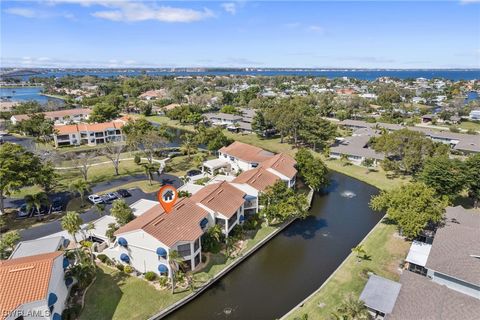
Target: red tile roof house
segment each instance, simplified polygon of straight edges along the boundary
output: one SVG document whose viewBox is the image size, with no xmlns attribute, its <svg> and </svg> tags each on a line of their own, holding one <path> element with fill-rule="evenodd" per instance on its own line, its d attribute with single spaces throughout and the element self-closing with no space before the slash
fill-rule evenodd
<svg viewBox="0 0 480 320">
<path fill-rule="evenodd" d="M 181 255 L 186 263 L 186 267 L 189 271 L 197 268 L 201 260 L 201 237 L 208 228 L 217 224 L 221 226 L 224 234 L 228 235 L 234 226 L 243 221 L 244 211 L 245 193 L 226 182 L 206 186 L 190 198 L 183 198 L 178 201 L 171 212 L 166 213 L 159 204 L 119 229 L 115 232 L 116 240 L 113 245 L 102 252 L 111 258 L 118 262 L 130 265 L 141 273 L 152 271 L 162 275 L 171 275 L 171 268 L 168 259 L 169 251 L 176 250 Z"/>
<path fill-rule="evenodd" d="M 92 110 L 83 108 L 84 109 L 78 109 L 74 109 L 51 111 L 43 112 L 46 118 L 53 120 L 55 124 L 64 124 L 72 122 L 79 122 L 87 120 Z M 27 119 L 31 116 L 27 114 L 22 114 L 20 115 L 12 115 L 10 119 L 12 124 L 16 125 L 17 123 Z"/>
<path fill-rule="evenodd" d="M 281 153 L 276 155 L 263 149 L 240 142 L 236 141 L 228 146 L 221 148 L 218 152 L 219 159 L 212 160 L 204 162 L 203 169 L 212 174 L 215 169 L 224 168 L 229 173 L 241 173 L 239 177 L 242 176 L 241 181 L 252 180 L 257 180 L 252 176 L 258 172 L 264 180 L 266 173 L 263 177 L 261 172 L 265 171 L 278 177 L 287 183 L 289 187 L 295 186 L 297 170 L 295 168 L 296 161 L 287 154 Z M 248 172 L 249 170 L 262 168 L 265 170 Z M 266 180 L 272 181 L 271 177 Z M 261 188 L 256 190 L 264 189 L 260 187 Z"/>
<path fill-rule="evenodd" d="M 62 251 L 56 251 L 54 252 L 0 261 L 0 319 L 6 319 L 10 320 L 19 319 L 61 319 L 61 315 L 65 307 L 65 303 L 68 295 L 68 290 L 64 276 L 64 260 Z"/>
<path fill-rule="evenodd" d="M 125 139 L 122 132 L 122 127 L 127 123 L 127 119 L 122 118 L 110 122 L 89 124 L 87 123 L 81 123 L 69 125 L 54 125 L 55 133 L 53 136 L 55 147 L 74 145 L 86 145 L 93 146 L 111 141 L 124 141 Z"/>
</svg>

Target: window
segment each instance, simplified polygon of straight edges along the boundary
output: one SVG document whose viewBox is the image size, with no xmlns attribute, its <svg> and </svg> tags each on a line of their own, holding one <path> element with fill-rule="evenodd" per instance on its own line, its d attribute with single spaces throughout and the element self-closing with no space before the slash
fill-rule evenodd
<svg viewBox="0 0 480 320">
<path fill-rule="evenodd" d="M 228 221 L 228 228 L 230 229 L 232 226 L 237 220 L 237 215 L 239 214 L 235 213 Z"/>
<path fill-rule="evenodd" d="M 409 263 L 409 265 L 408 270 L 415 273 L 425 276 L 427 275 L 427 269 L 421 266 L 411 263 Z"/>
<path fill-rule="evenodd" d="M 194 252 L 195 252 L 199 249 L 200 245 L 200 239 L 197 239 L 194 244 Z"/>
<path fill-rule="evenodd" d="M 225 220 L 220 218 L 216 218 L 215 221 L 215 223 L 219 225 L 223 228 L 224 228 L 226 222 Z"/>
<path fill-rule="evenodd" d="M 252 168 L 256 168 L 258 165 L 258 163 L 252 163 L 251 166 Z"/>
<path fill-rule="evenodd" d="M 225 154 L 223 154 L 224 158 L 225 158 L 229 157 Z"/>
<path fill-rule="evenodd" d="M 180 245 L 177 247 L 179 255 L 183 257 L 191 255 L 191 249 L 190 244 L 182 244 L 184 245 Z"/>
<path fill-rule="evenodd" d="M 194 266 L 196 267 L 200 262 L 201 253 L 199 253 L 195 256 L 194 261 Z"/>
<path fill-rule="evenodd" d="M 230 156 L 230 160 L 233 161 L 235 161 L 235 158 L 232 156 Z"/>
</svg>

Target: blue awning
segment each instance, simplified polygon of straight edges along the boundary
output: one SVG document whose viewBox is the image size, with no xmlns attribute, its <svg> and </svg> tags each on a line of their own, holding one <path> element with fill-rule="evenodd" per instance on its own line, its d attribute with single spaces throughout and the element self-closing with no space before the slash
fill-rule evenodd
<svg viewBox="0 0 480 320">
<path fill-rule="evenodd" d="M 126 247 L 128 244 L 127 240 L 124 238 L 121 237 L 117 239 L 119 240 L 117 241 L 120 246 Z"/>
<path fill-rule="evenodd" d="M 127 254 L 123 253 L 120 256 L 120 260 L 124 262 L 128 263 L 130 262 L 130 258 Z"/>
<path fill-rule="evenodd" d="M 66 248 L 69 246 L 70 242 L 70 240 L 65 238 L 63 241 L 63 247 Z"/>
<path fill-rule="evenodd" d="M 201 220 L 200 224 L 201 228 L 205 228 L 207 226 L 208 222 L 209 222 L 207 218 L 205 218 Z"/>
<path fill-rule="evenodd" d="M 71 277 L 67 277 L 65 280 L 65 284 L 67 287 L 71 285 L 73 282 L 73 278 Z"/>
<path fill-rule="evenodd" d="M 48 306 L 52 306 L 53 305 L 57 302 L 58 298 L 56 294 L 54 293 L 50 293 L 48 297 Z"/>
<path fill-rule="evenodd" d="M 157 248 L 156 252 L 158 256 L 165 258 L 167 257 L 167 252 L 164 248 L 160 247 L 158 248 Z"/>
<path fill-rule="evenodd" d="M 246 216 L 242 215 L 239 217 L 239 221 L 241 222 L 245 221 L 245 217 Z"/>
<path fill-rule="evenodd" d="M 62 316 L 60 314 L 56 313 L 54 313 L 52 319 L 53 320 L 62 320 Z"/>
<path fill-rule="evenodd" d="M 163 264 L 159 264 L 158 269 L 158 271 L 162 274 L 168 274 L 168 268 L 167 266 Z"/>
<path fill-rule="evenodd" d="M 64 257 L 63 260 L 63 268 L 66 269 L 70 264 L 70 260 L 69 262 L 68 258 Z"/>
</svg>

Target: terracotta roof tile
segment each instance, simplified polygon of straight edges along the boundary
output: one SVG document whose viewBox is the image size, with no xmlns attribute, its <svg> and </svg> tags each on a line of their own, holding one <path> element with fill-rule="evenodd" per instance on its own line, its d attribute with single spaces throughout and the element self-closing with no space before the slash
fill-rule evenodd
<svg viewBox="0 0 480 320">
<path fill-rule="evenodd" d="M 49 253 L 25 257 L 2 261 L 0 261 L 0 318 L 3 319 L 11 312 L 21 305 L 29 302 L 47 299 L 48 291 L 54 260 L 63 254 L 63 252 L 58 251 Z"/>
<path fill-rule="evenodd" d="M 244 197 L 246 194 L 242 191 L 236 188 L 225 181 L 222 182 L 208 185 L 203 188 L 189 198 L 196 203 L 200 203 L 210 209 L 219 213 L 228 218 L 232 217 L 243 204 L 245 202 Z"/>
<path fill-rule="evenodd" d="M 250 145 L 237 141 L 236 141 L 229 145 L 230 146 L 223 147 L 218 151 L 235 157 L 242 160 L 249 162 L 255 162 L 260 163 L 268 159 L 273 158 L 274 154 L 257 147 Z"/>
<path fill-rule="evenodd" d="M 276 183 L 280 178 L 276 175 L 268 171 L 265 168 L 262 167 L 250 170 L 249 170 L 242 173 L 238 176 L 231 182 L 236 183 L 243 183 L 247 184 L 260 191 L 264 191 L 267 187 Z"/>
<path fill-rule="evenodd" d="M 118 119 L 110 122 L 100 123 L 87 124 L 89 123 L 82 123 L 70 125 L 55 125 L 54 127 L 58 134 L 63 134 L 76 133 L 82 131 L 94 132 L 103 131 L 110 129 L 121 129 L 125 125 L 126 121 L 123 119 Z"/>
<path fill-rule="evenodd" d="M 283 153 L 279 153 L 273 157 L 261 163 L 261 167 L 273 169 L 291 179 L 297 174 L 297 170 L 295 168 L 296 162 L 293 158 L 288 155 Z"/>
<path fill-rule="evenodd" d="M 52 119 L 56 118 L 59 118 L 67 116 L 84 115 L 89 115 L 92 111 L 92 110 L 84 108 L 82 109 L 78 108 L 80 109 L 73 109 L 61 110 L 42 112 L 46 116 L 44 117 Z M 28 114 L 22 114 L 20 115 L 14 115 L 15 118 L 20 121 L 20 120 L 24 120 L 28 119 L 30 115 Z"/>
<path fill-rule="evenodd" d="M 174 246 L 179 241 L 194 241 L 204 233 L 200 226 L 200 221 L 208 216 L 208 212 L 196 204 L 188 198 L 181 198 L 175 205 L 170 213 L 166 213 L 160 204 L 152 208 L 142 215 L 119 229 L 115 233 L 117 236 L 121 234 L 130 232 L 142 229 L 166 245 L 170 247 Z"/>
</svg>

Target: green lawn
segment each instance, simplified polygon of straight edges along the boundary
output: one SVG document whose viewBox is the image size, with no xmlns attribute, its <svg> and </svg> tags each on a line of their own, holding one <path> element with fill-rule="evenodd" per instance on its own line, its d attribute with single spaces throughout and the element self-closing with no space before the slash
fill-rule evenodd
<svg viewBox="0 0 480 320">
<path fill-rule="evenodd" d="M 96 281 L 92 286 L 87 293 L 85 301 L 85 307 L 80 316 L 79 320 L 140 319 L 146 319 L 162 309 L 181 299 L 187 295 L 190 291 L 177 292 L 173 296 L 169 290 L 158 291 L 151 285 L 145 281 L 111 268 L 102 266 L 98 268 Z"/>
<path fill-rule="evenodd" d="M 464 121 L 462 121 L 458 126 L 463 129 L 467 130 L 472 129 L 470 130 L 480 131 L 480 122 Z"/>
<path fill-rule="evenodd" d="M 380 223 L 370 234 L 364 241 L 364 247 L 371 260 L 363 260 L 359 263 L 357 258 L 353 254 L 349 256 L 345 262 L 322 288 L 301 307 L 297 309 L 286 318 L 293 319 L 302 317 L 304 314 L 308 314 L 308 320 L 319 319 L 327 319 L 334 312 L 346 295 L 352 293 L 358 297 L 368 279 L 368 272 L 372 272 L 378 275 L 397 281 L 400 275 L 399 269 L 409 249 L 410 243 L 396 235 L 396 226 L 390 224 Z"/>
<path fill-rule="evenodd" d="M 181 129 L 187 131 L 192 131 L 193 133 L 194 129 L 193 126 L 189 125 L 180 124 L 180 122 L 176 120 L 172 120 L 165 116 L 150 116 L 146 117 L 147 120 L 161 124 L 167 125 L 169 127 Z"/>
</svg>

